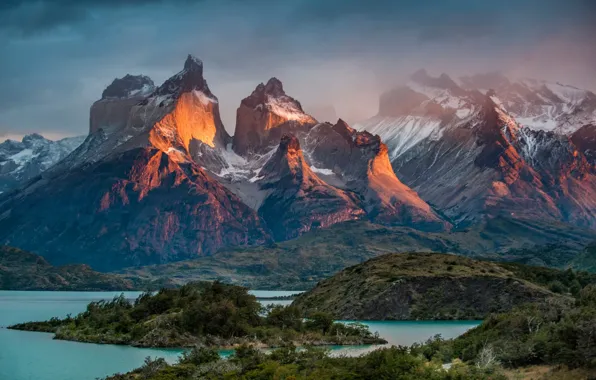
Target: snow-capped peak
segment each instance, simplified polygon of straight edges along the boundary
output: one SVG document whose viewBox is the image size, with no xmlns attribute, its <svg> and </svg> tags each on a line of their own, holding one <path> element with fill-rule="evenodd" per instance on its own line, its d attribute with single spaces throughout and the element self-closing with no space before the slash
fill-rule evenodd
<svg viewBox="0 0 596 380">
<path fill-rule="evenodd" d="M 65 157 L 83 142 L 84 136 L 66 138 L 56 141 L 49 140 L 38 134 L 31 134 L 23 137 L 22 142 L 8 140 L 0 144 L 0 191 L 5 192 L 32 178 L 46 170 Z"/>
<path fill-rule="evenodd" d="M 274 114 L 288 120 L 304 122 L 315 122 L 313 117 L 305 113 L 299 101 L 287 95 L 284 90 L 282 82 L 273 76 L 266 84 L 260 83 L 248 98 L 243 99 L 242 103 L 255 110 L 261 110 L 265 109 Z"/>
<path fill-rule="evenodd" d="M 132 75 L 128 74 L 121 78 L 117 78 L 102 92 L 102 99 L 126 98 L 136 96 L 149 96 L 155 89 L 154 82 L 149 77 L 142 75 Z"/>
</svg>

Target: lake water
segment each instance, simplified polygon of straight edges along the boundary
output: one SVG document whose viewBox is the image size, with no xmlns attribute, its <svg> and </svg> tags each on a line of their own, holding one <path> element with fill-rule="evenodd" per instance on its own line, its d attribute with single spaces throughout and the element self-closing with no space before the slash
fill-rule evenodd
<svg viewBox="0 0 596 380">
<path fill-rule="evenodd" d="M 17 323 L 38 320 L 46 320 L 52 317 L 64 317 L 69 313 L 75 315 L 84 310 L 89 302 L 104 299 L 111 299 L 121 292 L 34 292 L 0 291 L 0 380 L 93 380 L 118 372 L 125 372 L 140 366 L 146 356 L 162 357 L 171 362 L 175 361 L 182 350 L 150 349 L 111 345 L 101 345 L 53 340 L 51 334 L 8 330 L 2 327 Z M 436 322 L 400 322 L 362 321 L 392 344 L 410 345 L 415 342 L 423 341 L 437 333 L 448 339 L 457 336 L 477 325 L 478 321 Z M 291 291 L 251 291 L 258 297 L 284 296 L 296 293 Z M 352 347 L 336 351 L 348 354 L 359 354 L 372 348 Z M 124 292 L 125 297 L 135 299 L 140 292 Z M 288 301 L 267 301 L 262 302 L 288 304 Z"/>
</svg>

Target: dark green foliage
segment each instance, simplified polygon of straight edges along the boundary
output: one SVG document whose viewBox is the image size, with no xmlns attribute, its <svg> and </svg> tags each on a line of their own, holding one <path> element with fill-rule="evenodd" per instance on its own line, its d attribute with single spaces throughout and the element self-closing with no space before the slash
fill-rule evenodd
<svg viewBox="0 0 596 380">
<path fill-rule="evenodd" d="M 199 365 L 213 362 L 219 360 L 220 356 L 217 350 L 212 348 L 199 347 L 197 346 L 188 351 L 184 352 L 180 360 L 180 363 L 185 364 L 190 364 Z"/>
<path fill-rule="evenodd" d="M 559 302 L 532 304 L 517 308 L 511 312 L 492 316 L 487 319 L 479 326 L 451 342 L 447 343 L 455 356 L 465 361 L 478 362 L 487 351 L 491 351 L 497 361 L 508 367 L 518 367 L 532 365 L 565 365 L 571 367 L 596 368 L 596 286 L 590 285 L 581 291 L 575 306 Z"/>
<path fill-rule="evenodd" d="M 209 346 L 226 347 L 248 342 L 255 342 L 278 346 L 280 341 L 307 343 L 314 341 L 320 344 L 369 344 L 386 342 L 362 326 L 355 327 L 334 323 L 329 315 L 319 314 L 304 325 L 301 313 L 294 307 L 273 306 L 265 313 L 260 303 L 245 288 L 215 282 L 187 284 L 178 289 L 163 289 L 154 294 L 142 293 L 133 304 L 122 295 L 110 301 L 91 302 L 85 311 L 73 318 L 69 317 L 62 320 L 54 318 L 45 322 L 31 322 L 10 327 L 15 329 L 54 332 L 57 339 L 102 343 L 127 344 L 148 347 L 191 347 L 198 344 Z M 187 361 L 205 360 L 208 351 L 192 351 Z"/>
<path fill-rule="evenodd" d="M 268 310 L 266 321 L 267 325 L 274 326 L 279 328 L 284 329 L 288 328 L 300 331 L 303 327 L 303 323 L 301 311 L 297 308 L 293 306 L 286 307 L 278 305 L 272 305 Z"/>
<path fill-rule="evenodd" d="M 308 330 L 313 330 L 321 332 L 324 334 L 328 332 L 331 328 L 333 324 L 333 317 L 331 314 L 322 312 L 313 312 L 309 317 L 305 325 Z"/>
<path fill-rule="evenodd" d="M 496 370 L 485 370 L 459 363 L 446 370 L 442 369 L 439 362 L 430 361 L 416 351 L 403 347 L 395 347 L 380 349 L 360 357 L 330 357 L 327 351 L 310 347 L 299 349 L 291 344 L 277 349 L 268 354 L 249 346 L 240 346 L 232 357 L 207 364 L 198 365 L 193 368 L 183 363 L 162 368 L 151 377 L 141 377 L 148 380 L 193 379 L 215 379 L 267 380 L 271 379 L 332 380 L 479 380 L 483 379 L 502 380 L 507 379 Z M 111 380 L 130 380 L 143 373 L 143 368 L 126 375 L 117 375 L 107 379 Z M 184 375 L 184 371 L 192 374 Z M 171 376 L 176 372 L 176 377 Z"/>
<path fill-rule="evenodd" d="M 547 288 L 556 293 L 569 294 L 577 296 L 580 289 L 590 284 L 596 284 L 596 274 L 580 271 L 575 271 L 570 269 L 564 270 L 560 270 L 542 267 L 532 266 L 516 263 L 496 263 L 500 266 L 512 272 L 517 277 Z"/>
</svg>

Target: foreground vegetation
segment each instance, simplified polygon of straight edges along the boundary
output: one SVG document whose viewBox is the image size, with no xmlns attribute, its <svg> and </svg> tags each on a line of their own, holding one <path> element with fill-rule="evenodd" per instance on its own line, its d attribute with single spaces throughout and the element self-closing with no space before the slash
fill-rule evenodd
<svg viewBox="0 0 596 380">
<path fill-rule="evenodd" d="M 248 346 L 242 346 L 228 359 L 221 359 L 216 352 L 200 348 L 196 348 L 183 356 L 178 364 L 169 365 L 162 359 L 151 360 L 147 358 L 144 365 L 140 368 L 127 374 L 117 374 L 104 380 L 123 380 L 144 379 L 148 380 L 201 379 L 238 379 L 253 380 L 260 379 L 349 380 L 477 380 L 483 379 L 504 380 L 507 378 L 497 369 L 484 369 L 462 363 L 458 363 L 446 369 L 438 360 L 427 360 L 421 347 L 395 347 L 379 349 L 361 357 L 331 357 L 328 352 L 314 348 L 299 350 L 292 346 L 282 347 L 267 354 Z"/>
<path fill-rule="evenodd" d="M 322 313 L 313 313 L 308 320 L 304 321 L 298 309 L 294 307 L 272 306 L 264 309 L 254 296 L 249 294 L 245 288 L 215 282 L 187 284 L 178 289 L 162 289 L 157 294 L 143 293 L 133 304 L 121 296 L 109 301 L 91 302 L 86 311 L 76 316 L 40 322 L 29 322 L 9 327 L 17 330 L 53 332 L 57 339 L 96 343 L 123 344 L 144 347 L 190 347 L 196 345 L 223 348 L 232 347 L 245 343 L 250 343 L 263 347 L 273 347 L 290 342 L 299 345 L 351 345 L 385 343 L 386 341 L 374 335 L 363 325 L 334 323 L 330 315 Z"/>
<path fill-rule="evenodd" d="M 489 317 L 478 327 L 455 339 L 442 344 L 434 345 L 434 354 L 446 357 L 457 357 L 464 361 L 480 362 L 484 365 L 497 364 L 513 368 L 534 365 L 563 365 L 573 368 L 587 368 L 593 370 L 596 377 L 596 285 L 591 284 L 581 290 L 574 305 L 555 302 L 533 304 L 517 308 L 511 312 Z"/>
<path fill-rule="evenodd" d="M 170 365 L 161 359 L 153 360 L 147 359 L 144 366 L 127 374 L 118 374 L 106 379 L 113 380 L 145 379 L 149 380 L 200 379 L 314 379 L 318 380 L 335 379 L 374 380 L 381 379 L 434 380 L 477 379 L 590 380 L 596 378 L 596 284 L 588 284 L 579 290 L 572 302 L 563 302 L 556 297 L 543 302 L 526 304 L 515 308 L 509 312 L 491 315 L 479 326 L 452 340 L 444 340 L 438 336 L 424 343 L 406 347 L 382 348 L 360 357 L 331 357 L 328 352 L 312 348 L 299 350 L 290 344 L 269 353 L 265 353 L 247 345 L 241 345 L 229 359 L 221 359 L 216 351 L 197 347 L 186 353 L 177 364 Z M 549 275 L 542 280 L 550 280 Z"/>
</svg>

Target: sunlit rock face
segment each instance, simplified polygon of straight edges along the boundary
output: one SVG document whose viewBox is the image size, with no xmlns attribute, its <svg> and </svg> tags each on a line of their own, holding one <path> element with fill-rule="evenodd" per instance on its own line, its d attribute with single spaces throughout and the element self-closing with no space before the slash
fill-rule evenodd
<svg viewBox="0 0 596 380">
<path fill-rule="evenodd" d="M 230 140 L 230 136 L 226 132 L 220 117 L 218 100 L 210 90 L 203 76 L 203 62 L 189 55 L 182 71 L 168 80 L 156 90 L 154 99 L 150 100 L 148 104 L 156 104 L 160 108 L 162 103 L 169 111 L 159 120 L 155 124 L 151 131 L 150 142 L 159 148 L 166 151 L 172 146 L 179 144 L 192 155 L 190 148 L 191 141 L 196 140 L 203 143 L 212 148 L 219 147 L 225 147 Z"/>
<path fill-rule="evenodd" d="M 112 270 L 121 267 L 165 262 L 186 259 L 209 254 L 224 246 L 262 244 L 270 241 L 268 233 L 257 214 L 193 163 L 182 164 L 160 150 L 148 148 L 137 148 L 95 163 L 64 172 L 48 180 L 41 180 L 28 187 L 25 195 L 12 198 L 1 204 L 0 239 L 4 243 L 26 248 L 41 254 L 56 264 L 79 262 L 87 263 L 100 270 Z"/>
<path fill-rule="evenodd" d="M 424 72 L 418 72 L 407 84 L 382 96 L 379 115 L 355 126 L 359 129 L 379 134 L 387 143 L 392 165 L 399 178 L 456 224 L 465 225 L 478 222 L 487 217 L 504 216 L 522 219 L 536 219 L 554 222 L 569 222 L 582 227 L 596 227 L 594 173 L 590 157 L 590 147 L 582 141 L 591 141 L 593 130 L 580 124 L 591 115 L 587 105 L 580 114 L 573 105 L 590 103 L 590 92 L 574 90 L 562 85 L 546 87 L 559 91 L 559 97 L 548 97 L 542 86 L 535 87 L 515 85 L 500 76 L 488 76 L 481 78 L 464 78 L 461 85 L 444 75 L 434 79 Z M 564 103 L 569 106 L 556 108 L 553 103 L 552 110 L 568 110 L 568 118 L 558 113 L 548 120 L 531 119 L 536 123 L 529 123 L 526 114 L 519 113 L 519 102 L 525 102 L 528 110 L 532 109 L 530 99 L 548 98 L 558 104 Z M 512 88 L 526 95 L 513 97 Z M 495 90 L 485 88 L 490 85 L 502 90 Z"/>
<path fill-rule="evenodd" d="M 80 147 L 14 197 L 8 197 L 0 203 L 0 242 L 19 246 L 46 256 L 54 263 L 83 262 L 104 270 L 133 265 L 157 263 L 211 254 L 222 247 L 268 243 L 271 239 L 269 230 L 257 213 L 215 179 L 202 167 L 204 156 L 216 156 L 231 141 L 220 120 L 217 98 L 211 93 L 203 76 L 202 62 L 190 55 L 180 72 L 155 89 L 148 78 L 127 76 L 109 86 L 100 100 L 92 106 L 90 133 Z"/>
<path fill-rule="evenodd" d="M 260 171 L 261 178 L 259 182 L 261 189 L 268 193 L 258 212 L 271 228 L 274 237 L 278 240 L 287 240 L 298 236 L 314 228 L 325 228 L 337 223 L 350 220 L 360 219 L 366 216 L 365 212 L 359 205 L 359 200 L 356 194 L 329 185 L 313 172 L 304 157 L 298 138 L 290 134 L 283 134 L 278 149 Z"/>
<path fill-rule="evenodd" d="M 278 144 L 282 135 L 287 132 L 296 133 L 303 130 L 307 130 L 315 124 L 316 120 L 304 112 L 300 103 L 285 93 L 282 83 L 276 78 L 272 78 L 265 84 L 260 83 L 250 96 L 242 100 L 241 104 L 237 111 L 236 127 L 233 142 L 233 148 L 236 153 L 245 156 L 255 153 L 257 154 L 265 152 Z"/>
<path fill-rule="evenodd" d="M 321 124 L 311 130 L 306 139 L 313 162 L 318 168 L 327 168 L 339 176 L 345 184 L 345 188 L 356 192 L 363 200 L 363 207 L 371 220 L 384 224 L 393 225 L 406 225 L 428 230 L 443 230 L 449 228 L 449 224 L 443 221 L 418 194 L 400 181 L 396 176 L 389 160 L 386 145 L 382 143 L 380 138 L 367 132 L 359 132 L 353 129 L 340 119 L 335 125 L 327 124 Z"/>
<path fill-rule="evenodd" d="M 210 148 L 224 148 L 231 140 L 221 121 L 218 99 L 210 90 L 203 75 L 203 62 L 197 58 L 189 55 L 181 71 L 167 80 L 160 87 L 155 87 L 149 77 L 128 75 L 121 79 L 116 79 L 104 92 L 101 99 L 92 105 L 89 141 L 77 154 L 78 158 L 74 159 L 77 164 L 86 161 L 94 161 L 113 153 L 141 147 L 154 147 L 181 159 L 185 155 L 196 158 L 201 143 Z"/>
</svg>

